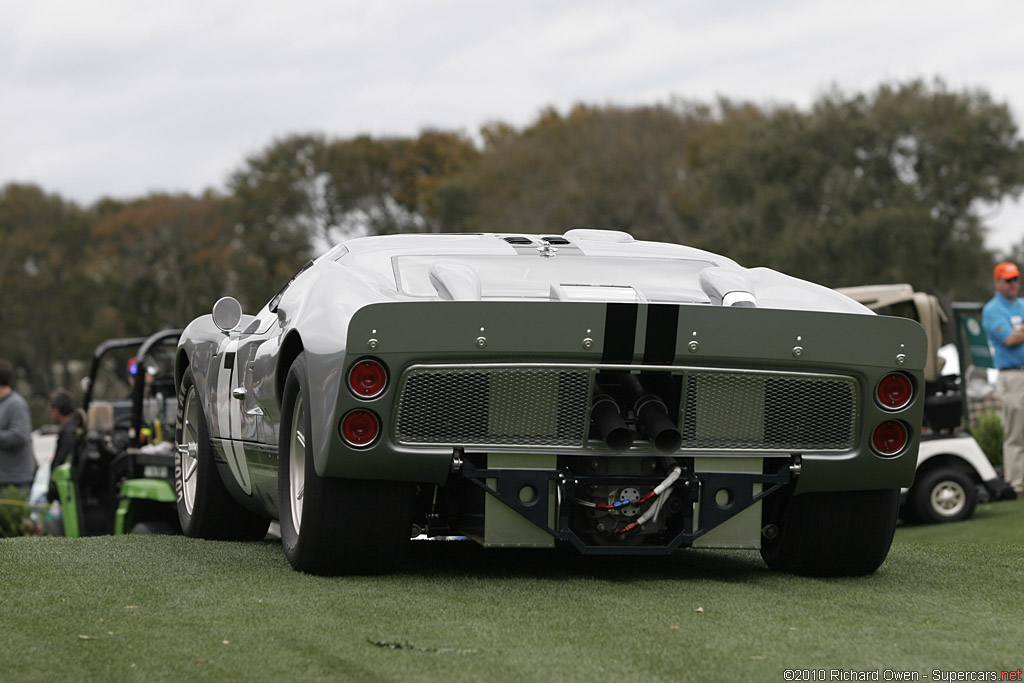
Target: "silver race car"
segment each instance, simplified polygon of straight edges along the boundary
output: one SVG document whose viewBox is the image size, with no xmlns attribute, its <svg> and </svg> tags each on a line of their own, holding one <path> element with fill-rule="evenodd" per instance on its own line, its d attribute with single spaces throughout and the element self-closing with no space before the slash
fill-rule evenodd
<svg viewBox="0 0 1024 683">
<path fill-rule="evenodd" d="M 397 567 L 411 538 L 464 537 L 488 547 L 547 547 L 569 543 L 584 554 L 665 555 L 686 547 L 759 549 L 770 568 L 807 575 L 871 574 L 885 559 L 894 533 L 900 489 L 913 481 L 922 417 L 926 341 L 923 329 L 911 320 L 880 317 L 840 293 L 763 268 L 747 269 L 722 256 L 678 245 L 638 241 L 619 231 L 571 230 L 562 235 L 488 234 L 414 234 L 357 238 L 341 244 L 306 265 L 256 315 L 245 315 L 236 300 L 224 297 L 183 331 L 174 374 L 178 392 L 176 491 L 181 528 L 189 537 L 259 539 L 277 519 L 286 556 L 294 569 L 320 574 L 381 572 Z"/>
</svg>

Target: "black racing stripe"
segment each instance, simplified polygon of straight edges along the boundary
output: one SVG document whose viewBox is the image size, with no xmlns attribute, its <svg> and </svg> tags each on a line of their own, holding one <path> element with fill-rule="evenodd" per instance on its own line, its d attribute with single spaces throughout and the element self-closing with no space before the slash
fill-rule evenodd
<svg viewBox="0 0 1024 683">
<path fill-rule="evenodd" d="M 643 360 L 643 364 L 670 364 L 675 360 L 679 310 L 679 306 L 668 304 L 653 304 L 648 307 L 648 312 Z"/>
<path fill-rule="evenodd" d="M 637 317 L 638 313 L 636 304 L 624 303 L 607 303 L 602 363 L 628 363 L 632 361 L 636 332 Z"/>
</svg>

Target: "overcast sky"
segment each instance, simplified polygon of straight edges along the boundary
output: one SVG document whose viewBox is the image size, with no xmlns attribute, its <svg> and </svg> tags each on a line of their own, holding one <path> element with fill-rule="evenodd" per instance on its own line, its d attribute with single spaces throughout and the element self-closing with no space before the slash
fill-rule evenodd
<svg viewBox="0 0 1024 683">
<path fill-rule="evenodd" d="M 881 83 L 940 76 L 954 89 L 982 88 L 1012 108 L 1019 125 L 1024 124 L 1024 3 L 1011 1 L 883 0 L 561 0 L 287 0 L 210 0 L 151 2 L 100 0 L 35 0 L 3 3 L 0 17 L 0 182 L 29 182 L 86 205 L 103 196 L 134 198 L 156 191 L 197 193 L 208 187 L 223 189 L 226 177 L 249 155 L 290 133 L 321 132 L 336 138 L 362 133 L 414 135 L 427 126 L 475 132 L 481 124 L 497 119 L 521 126 L 531 122 L 545 105 L 564 111 L 574 103 L 656 104 L 678 97 L 710 102 L 717 96 L 805 107 L 834 85 L 849 93 L 870 91 Z M 991 208 L 989 246 L 1006 248 L 1024 237 L 1024 210 L 1015 205 Z"/>
</svg>

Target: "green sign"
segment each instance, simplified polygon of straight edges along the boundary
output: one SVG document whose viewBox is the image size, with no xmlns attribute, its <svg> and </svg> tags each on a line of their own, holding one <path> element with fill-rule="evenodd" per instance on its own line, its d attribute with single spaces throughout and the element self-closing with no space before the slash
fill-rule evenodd
<svg viewBox="0 0 1024 683">
<path fill-rule="evenodd" d="M 978 367 L 987 368 L 994 368 L 991 350 L 988 338 L 981 324 L 981 311 L 970 311 L 958 310 L 957 315 L 961 329 L 966 342 L 967 355 L 970 363 Z"/>
</svg>

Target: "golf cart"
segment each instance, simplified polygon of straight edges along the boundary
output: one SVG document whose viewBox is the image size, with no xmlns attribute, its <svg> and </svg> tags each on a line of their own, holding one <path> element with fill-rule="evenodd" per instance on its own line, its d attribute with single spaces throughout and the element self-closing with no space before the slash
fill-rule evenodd
<svg viewBox="0 0 1024 683">
<path fill-rule="evenodd" d="M 65 536 L 87 536 L 126 533 L 179 533 L 173 482 L 173 445 L 176 404 L 173 382 L 173 361 L 180 330 L 164 330 L 145 338 L 109 339 L 95 349 L 88 377 L 83 381 L 85 390 L 82 409 L 75 415 L 76 444 L 70 461 L 56 468 L 52 476 L 62 508 Z"/>
<path fill-rule="evenodd" d="M 942 345 L 942 326 L 948 319 L 934 295 L 914 291 L 909 283 L 841 288 L 837 290 L 880 314 L 916 319 L 925 329 L 928 341 L 928 357 L 925 367 L 926 392 L 924 422 L 915 479 L 911 487 L 901 493 L 901 516 L 905 519 L 934 524 L 971 518 L 978 503 L 1014 498 L 1012 489 L 995 470 L 974 438 L 961 429 L 967 415 L 965 390 L 960 374 L 942 374 L 943 362 L 938 350 Z M 958 319 L 954 335 L 961 368 L 967 368 L 964 347 L 970 345 L 972 357 L 975 344 L 970 339 L 966 344 L 961 341 L 961 318 L 976 315 L 980 318 L 981 304 L 953 304 Z"/>
</svg>

